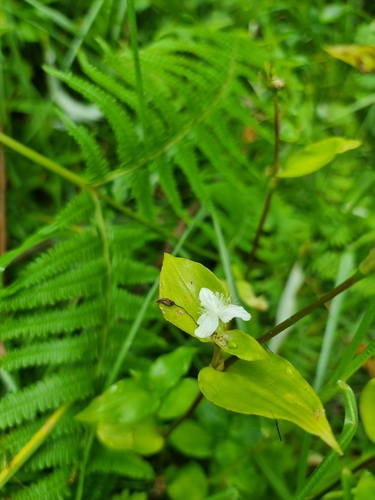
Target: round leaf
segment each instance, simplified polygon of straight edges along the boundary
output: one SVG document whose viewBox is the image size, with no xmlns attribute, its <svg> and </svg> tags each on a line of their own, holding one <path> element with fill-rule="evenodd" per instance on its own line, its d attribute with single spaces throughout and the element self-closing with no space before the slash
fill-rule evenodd
<svg viewBox="0 0 375 500">
<path fill-rule="evenodd" d="M 195 421 L 190 419 L 185 420 L 171 433 L 170 440 L 174 447 L 186 455 L 195 458 L 204 458 L 212 456 L 212 436 Z"/>
<path fill-rule="evenodd" d="M 187 333 L 193 336 L 197 327 L 196 323 L 200 314 L 201 305 L 199 299 L 199 293 L 202 288 L 207 288 L 214 292 L 218 292 L 222 294 L 227 295 L 223 285 L 217 277 L 204 266 L 191 260 L 175 257 L 169 254 L 164 254 L 164 258 L 163 265 L 160 277 L 159 298 L 159 306 L 163 314 L 165 319 Z M 209 339 L 199 339 L 203 341 L 209 341 Z"/>
<path fill-rule="evenodd" d="M 164 439 L 159 433 L 155 421 L 151 416 L 138 422 L 128 425 L 116 424 L 100 423 L 97 428 L 97 435 L 99 440 L 106 446 L 115 450 L 131 450 L 144 455 L 148 455 L 156 453 L 161 449 L 164 443 Z"/>
<path fill-rule="evenodd" d="M 198 378 L 199 386 L 205 397 L 214 403 L 229 410 L 241 413 L 258 415 L 270 418 L 288 420 L 298 425 L 306 431 L 318 436 L 339 453 L 342 453 L 326 418 L 324 409 L 318 396 L 307 382 L 291 364 L 283 358 L 269 353 L 267 359 L 258 361 L 249 362 L 240 360 L 234 363 L 224 372 L 217 371 L 211 367 L 207 367 L 201 370 Z"/>
<path fill-rule="evenodd" d="M 101 395 L 93 399 L 89 405 L 75 417 L 88 423 L 96 423 L 127 424 L 134 422 L 156 411 L 159 404 L 159 398 L 155 395 L 146 390 L 141 382 L 133 379 L 128 378 L 120 381 L 112 385 Z"/>
<path fill-rule="evenodd" d="M 163 419 L 170 419 L 178 417 L 184 414 L 189 409 L 193 402 L 200 392 L 196 378 L 185 378 L 174 388 L 169 392 L 163 401 L 158 413 L 158 416 Z"/>
</svg>

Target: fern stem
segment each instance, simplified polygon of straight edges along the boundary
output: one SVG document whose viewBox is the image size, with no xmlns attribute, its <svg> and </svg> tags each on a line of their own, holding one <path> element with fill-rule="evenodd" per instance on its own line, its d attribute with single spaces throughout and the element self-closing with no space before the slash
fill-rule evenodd
<svg viewBox="0 0 375 500">
<path fill-rule="evenodd" d="M 85 446 L 84 448 L 82 464 L 80 468 L 78 481 L 76 495 L 76 500 L 82 500 L 83 491 L 85 476 L 85 472 L 87 464 L 90 454 L 91 448 L 93 444 L 95 436 L 95 430 L 96 429 L 92 428 L 87 430 Z"/>
<path fill-rule="evenodd" d="M 97 366 L 97 371 L 96 376 L 98 381 L 100 378 L 105 353 L 108 334 L 110 320 L 111 306 L 111 297 L 112 269 L 110 255 L 107 232 L 106 231 L 102 210 L 97 196 L 93 196 L 93 199 L 95 207 L 95 217 L 99 233 L 102 241 L 103 249 L 103 254 L 106 265 L 105 290 L 104 292 L 105 300 L 105 319 L 103 327 L 103 332 L 101 342 L 101 346 L 99 358 Z"/>
<path fill-rule="evenodd" d="M 73 403 L 73 401 L 70 401 L 61 406 L 47 421 L 10 462 L 8 466 L 0 473 L 0 490 L 9 481 L 20 468 L 36 451 L 41 445 L 52 431 L 56 425 Z"/>
<path fill-rule="evenodd" d="M 46 157 L 42 155 L 13 139 L 0 131 L 0 142 L 32 161 L 44 167 L 69 181 L 70 182 L 82 188 L 89 189 L 90 188 L 84 179 L 78 175 L 72 172 Z"/>
<path fill-rule="evenodd" d="M 33 150 L 23 145 L 17 141 L 0 132 L 0 142 L 27 158 L 44 167 L 83 189 L 86 189 L 94 195 L 99 197 L 109 205 L 128 216 L 132 220 L 146 227 L 155 233 L 166 239 L 175 241 L 179 238 L 172 233 L 143 218 L 128 208 L 118 203 L 107 196 L 98 192 L 81 177 Z M 192 244 L 186 241 L 185 247 L 198 255 L 217 261 L 218 259 L 216 254 Z"/>
</svg>

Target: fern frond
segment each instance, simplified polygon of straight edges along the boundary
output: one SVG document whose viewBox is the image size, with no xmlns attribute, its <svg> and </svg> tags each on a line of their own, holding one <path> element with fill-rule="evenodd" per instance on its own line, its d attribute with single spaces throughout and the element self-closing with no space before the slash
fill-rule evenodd
<svg viewBox="0 0 375 500">
<path fill-rule="evenodd" d="M 144 217 L 151 221 L 154 221 L 154 208 L 152 192 L 149 173 L 147 167 L 143 167 L 136 172 L 132 174 L 129 179 L 132 188 L 132 192 L 136 200 L 139 213 Z"/>
<path fill-rule="evenodd" d="M 56 217 L 54 222 L 51 227 L 65 228 L 71 225 L 76 224 L 80 224 L 89 221 L 93 215 L 94 211 L 94 206 L 92 198 L 88 191 L 83 191 L 83 192 L 75 196 L 71 202 L 60 211 Z"/>
<path fill-rule="evenodd" d="M 11 499 L 16 500 L 63 500 L 70 497 L 70 490 L 68 484 L 68 480 L 71 472 L 66 468 L 58 469 L 25 488 L 20 489 Z"/>
<path fill-rule="evenodd" d="M 159 270 L 142 262 L 138 262 L 122 256 L 115 254 L 112 261 L 113 275 L 113 282 L 117 285 L 127 285 L 149 283 L 154 281 L 158 276 Z"/>
<path fill-rule="evenodd" d="M 159 181 L 162 188 L 167 197 L 167 198 L 176 214 L 181 218 L 185 220 L 188 218 L 184 210 L 182 203 L 180 194 L 178 190 L 173 171 L 173 164 L 171 160 L 167 159 L 165 155 L 163 155 L 154 162 L 152 167 L 157 171 L 159 177 Z"/>
<path fill-rule="evenodd" d="M 109 165 L 108 161 L 104 156 L 98 144 L 90 133 L 87 128 L 82 125 L 78 125 L 63 115 L 60 116 L 72 138 L 79 144 L 86 163 L 85 177 L 91 182 L 103 179 L 109 171 Z"/>
<path fill-rule="evenodd" d="M 44 284 L 40 284 L 23 290 L 11 297 L 3 297 L 0 304 L 0 310 L 13 311 L 21 309 L 31 309 L 39 306 L 52 305 L 65 300 L 79 298 L 89 298 L 102 292 L 102 279 L 106 272 L 106 264 L 103 258 L 100 258 L 87 263 L 79 267 L 73 268 L 58 276 L 51 279 Z"/>
<path fill-rule="evenodd" d="M 108 120 L 116 137 L 117 145 L 117 153 L 121 164 L 125 163 L 132 158 L 132 153 L 128 138 L 129 137 L 125 130 L 130 121 L 129 117 L 122 106 L 120 106 L 112 96 L 87 81 L 84 80 L 71 74 L 66 74 L 60 71 L 47 67 L 45 69 L 48 73 L 69 85 L 72 89 L 80 93 L 86 98 L 98 106 Z"/>
<path fill-rule="evenodd" d="M 64 373 L 51 375 L 40 381 L 14 393 L 8 393 L 0 402 L 0 428 L 4 429 L 20 423 L 27 419 L 34 418 L 38 411 L 43 411 L 55 408 L 64 402 L 75 399 L 81 399 L 86 397 L 92 393 L 93 368 L 89 367 L 82 367 L 78 368 L 72 368 L 68 371 Z"/>
<path fill-rule="evenodd" d="M 21 274 L 19 279 L 1 292 L 2 296 L 10 295 L 23 288 L 42 283 L 46 280 L 58 275 L 75 265 L 97 258 L 101 253 L 102 244 L 94 231 L 87 230 L 69 239 L 58 244 L 29 264 Z"/>
<path fill-rule="evenodd" d="M 112 293 L 112 303 L 113 313 L 116 318 L 120 318 L 128 320 L 134 319 L 137 315 L 143 303 L 144 298 L 141 296 L 137 296 L 132 294 L 124 289 L 114 289 Z M 154 316 L 154 312 L 149 309 L 145 316 L 149 318 Z"/>
<path fill-rule="evenodd" d="M 191 143 L 186 141 L 182 144 L 178 144 L 174 159 L 177 164 L 181 169 L 185 175 L 196 197 L 204 203 L 208 203 L 208 195 L 203 185 L 198 167 L 196 156 L 194 149 Z"/>
<path fill-rule="evenodd" d="M 0 447 L 0 451 L 6 451 L 11 457 L 16 455 L 45 423 L 52 414 L 48 412 L 44 415 L 13 429 L 2 437 Z M 48 439 L 56 438 L 60 436 L 72 434 L 76 435 L 82 428 L 81 422 L 73 418 L 83 407 L 83 402 L 77 402 L 69 409 L 62 419 L 59 420 L 53 430 L 52 434 Z"/>
<path fill-rule="evenodd" d="M 57 365 L 69 362 L 76 362 L 84 359 L 88 361 L 95 359 L 98 354 L 98 344 L 99 336 L 98 332 L 89 332 L 76 336 L 40 343 L 31 344 L 26 346 L 8 351 L 7 354 L 0 358 L 0 364 L 1 368 L 10 372 L 22 368 L 30 366 L 38 366 L 48 364 Z"/>
<path fill-rule="evenodd" d="M 97 447 L 94 453 L 93 458 L 89 466 L 88 471 L 91 473 L 97 472 L 110 473 L 114 473 L 119 475 L 136 479 L 152 480 L 155 476 L 155 474 L 150 464 L 137 455 L 130 452 L 124 452 L 115 451 L 102 447 Z"/>
<path fill-rule="evenodd" d="M 8 317 L 0 327 L 0 337 L 5 340 L 22 337 L 46 337 L 47 335 L 73 332 L 79 329 L 99 326 L 103 321 L 103 314 L 105 303 L 104 298 L 102 297 L 86 302 L 75 307 L 40 312 L 24 315 L 16 319 Z"/>
<path fill-rule="evenodd" d="M 67 466 L 77 462 L 80 442 L 80 433 L 73 434 L 62 436 L 56 439 L 48 440 L 41 447 L 24 466 L 24 472 L 33 472 L 58 466 Z"/>
<path fill-rule="evenodd" d="M 112 255 L 113 254 L 126 255 L 131 255 L 135 251 L 142 248 L 155 238 L 155 236 L 149 232 L 147 232 L 134 226 L 133 227 L 119 226 L 110 226 L 108 229 L 108 238 Z"/>
</svg>

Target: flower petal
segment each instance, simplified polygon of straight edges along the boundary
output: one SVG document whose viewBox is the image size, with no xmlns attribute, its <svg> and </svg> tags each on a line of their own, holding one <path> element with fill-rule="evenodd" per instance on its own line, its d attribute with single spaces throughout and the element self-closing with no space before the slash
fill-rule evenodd
<svg viewBox="0 0 375 500">
<path fill-rule="evenodd" d="M 200 292 L 199 293 L 199 298 L 203 308 L 210 312 L 215 312 L 217 315 L 222 308 L 223 308 L 224 304 L 217 295 L 214 294 L 210 289 L 206 288 L 201 288 Z"/>
<path fill-rule="evenodd" d="M 217 328 L 219 323 L 218 316 L 212 314 L 204 313 L 199 317 L 197 322 L 199 326 L 195 331 L 195 336 L 202 338 L 207 338 L 213 334 Z"/>
<path fill-rule="evenodd" d="M 229 322 L 231 320 L 236 317 L 243 319 L 244 321 L 248 321 L 251 319 L 251 315 L 241 306 L 233 305 L 227 305 L 221 312 L 219 316 L 221 320 L 225 323 Z"/>
</svg>

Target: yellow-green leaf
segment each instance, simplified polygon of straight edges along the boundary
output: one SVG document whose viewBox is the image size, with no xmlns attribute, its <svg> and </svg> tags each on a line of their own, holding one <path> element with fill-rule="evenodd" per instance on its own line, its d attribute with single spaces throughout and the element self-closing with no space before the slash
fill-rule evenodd
<svg viewBox="0 0 375 500">
<path fill-rule="evenodd" d="M 219 406 L 238 413 L 253 414 L 275 419 L 282 419 L 290 421 L 298 425 L 306 431 L 318 436 L 336 451 L 341 454 L 340 448 L 333 434 L 325 415 L 325 411 L 319 398 L 313 389 L 294 367 L 285 359 L 273 354 L 268 354 L 267 359 L 249 362 L 240 360 L 234 363 L 225 371 L 221 372 L 209 367 L 202 369 L 199 374 L 198 381 L 201 390 L 207 399 Z"/>
<path fill-rule="evenodd" d="M 199 293 L 202 288 L 207 288 L 214 292 L 218 292 L 222 294 L 227 295 L 221 282 L 212 272 L 202 265 L 187 259 L 179 258 L 173 256 L 169 254 L 165 254 L 160 279 L 159 294 L 159 298 L 158 302 L 165 319 L 190 335 L 194 336 L 194 332 L 197 327 L 196 323 L 200 314 L 200 308 Z M 202 341 L 210 341 L 210 339 L 199 339 Z"/>
<path fill-rule="evenodd" d="M 285 164 L 278 173 L 278 177 L 289 178 L 303 176 L 315 172 L 331 162 L 337 155 L 358 147 L 362 144 L 358 141 L 352 140 L 347 140 L 340 137 L 332 137 L 312 144 L 308 146 L 301 151 L 293 155 L 286 160 Z"/>
<path fill-rule="evenodd" d="M 360 398 L 360 402 L 359 406 L 360 414 L 366 434 L 371 441 L 375 443 L 375 379 L 371 379 L 366 385 L 362 391 Z"/>
<path fill-rule="evenodd" d="M 230 330 L 220 335 L 213 335 L 212 339 L 223 351 L 236 356 L 241 359 L 252 361 L 263 359 L 267 359 L 268 355 L 266 351 L 262 347 L 254 338 L 240 330 Z"/>
<path fill-rule="evenodd" d="M 353 44 L 351 45 L 343 45 L 327 46 L 324 50 L 332 56 L 356 68 L 362 72 L 367 73 L 375 71 L 375 45 L 359 45 Z"/>
</svg>

